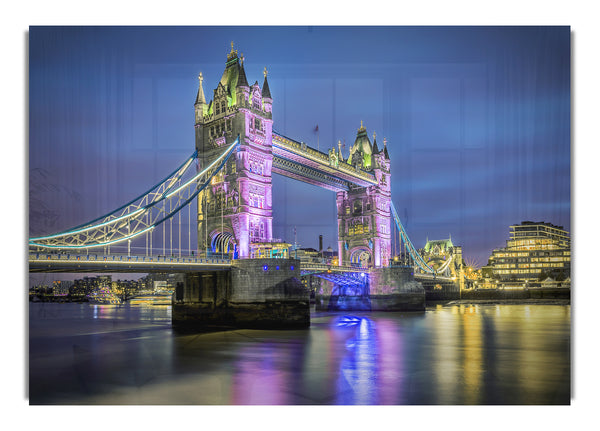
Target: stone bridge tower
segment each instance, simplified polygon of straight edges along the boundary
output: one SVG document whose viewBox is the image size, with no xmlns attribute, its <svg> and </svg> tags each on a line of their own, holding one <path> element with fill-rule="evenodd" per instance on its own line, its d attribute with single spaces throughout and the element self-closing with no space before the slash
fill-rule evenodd
<svg viewBox="0 0 600 431">
<path fill-rule="evenodd" d="M 377 180 L 378 184 L 368 187 L 353 187 L 348 191 L 337 192 L 336 200 L 338 215 L 338 235 L 339 265 L 345 265 L 351 264 L 365 267 L 388 267 L 391 256 L 391 221 L 390 204 L 391 200 L 390 177 L 390 161 L 385 140 L 383 150 L 378 149 L 375 133 L 371 144 L 366 129 L 361 122 L 361 126 L 358 130 L 356 140 L 351 148 L 348 163 L 360 169 L 373 173 Z"/>
<path fill-rule="evenodd" d="M 198 195 L 198 245 L 200 252 L 207 251 L 228 254 L 233 257 L 242 258 L 250 257 L 253 245 L 272 241 L 272 187 L 271 183 L 272 155 L 272 99 L 267 80 L 267 71 L 265 67 L 262 89 L 257 82 L 249 86 L 246 76 L 243 53 L 239 58 L 232 41 L 230 52 L 227 56 L 224 72 L 213 93 L 213 100 L 207 102 L 204 94 L 202 73 L 199 77 L 199 88 L 195 103 L 195 138 L 200 170 L 205 167 L 239 136 L 241 145 L 231 157 L 221 172 L 213 178 L 211 185 Z"/>
</svg>

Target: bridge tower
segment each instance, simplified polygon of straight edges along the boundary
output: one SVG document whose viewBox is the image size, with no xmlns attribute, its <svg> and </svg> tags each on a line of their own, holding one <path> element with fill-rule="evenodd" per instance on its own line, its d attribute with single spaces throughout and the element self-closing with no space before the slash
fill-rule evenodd
<svg viewBox="0 0 600 431">
<path fill-rule="evenodd" d="M 223 74 L 213 93 L 213 100 L 207 102 L 204 94 L 202 73 L 199 77 L 199 87 L 195 104 L 195 139 L 198 152 L 199 169 L 203 169 L 239 136 L 241 145 L 220 173 L 212 181 L 211 185 L 198 195 L 198 246 L 200 251 L 211 251 L 241 258 L 249 258 L 253 245 L 272 241 L 272 191 L 271 178 L 272 160 L 272 99 L 267 80 L 267 71 L 265 66 L 262 89 L 257 82 L 249 86 L 246 76 L 243 53 L 239 56 L 232 43 Z"/>
<path fill-rule="evenodd" d="M 343 191 L 337 192 L 336 197 L 338 216 L 338 239 L 339 265 L 357 264 L 364 267 L 383 267 L 388 266 L 391 255 L 391 220 L 390 205 L 391 199 L 390 162 L 385 139 L 383 149 L 379 150 L 374 133 L 372 145 L 361 120 L 361 126 L 358 130 L 355 142 L 351 148 L 348 162 L 357 169 L 361 169 L 373 173 L 377 180 L 377 184 L 369 187 L 351 187 L 349 191 Z"/>
</svg>

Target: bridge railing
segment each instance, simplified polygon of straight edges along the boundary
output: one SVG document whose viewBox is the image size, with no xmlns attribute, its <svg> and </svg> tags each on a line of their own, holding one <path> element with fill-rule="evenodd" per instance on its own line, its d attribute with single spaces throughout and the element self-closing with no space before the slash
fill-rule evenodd
<svg viewBox="0 0 600 431">
<path fill-rule="evenodd" d="M 438 274 L 434 275 L 430 273 L 418 273 L 420 274 L 415 274 L 415 277 L 419 277 L 419 278 L 444 281 L 455 281 L 457 277 L 449 277 L 437 275 Z"/>
<path fill-rule="evenodd" d="M 301 269 L 304 270 L 327 271 L 346 272 L 368 272 L 368 268 L 363 268 L 351 266 L 340 266 L 323 264 L 313 263 L 307 263 L 305 264 L 301 264 Z"/>
<path fill-rule="evenodd" d="M 75 262 L 79 261 L 118 262 L 161 263 L 199 264 L 231 264 L 231 259 L 212 258 L 192 257 L 187 256 L 183 257 L 171 256 L 139 256 L 117 255 L 91 254 L 84 255 L 78 254 L 58 254 L 42 252 L 37 252 L 33 253 L 29 253 L 29 260 L 32 261 L 68 261 Z"/>
</svg>

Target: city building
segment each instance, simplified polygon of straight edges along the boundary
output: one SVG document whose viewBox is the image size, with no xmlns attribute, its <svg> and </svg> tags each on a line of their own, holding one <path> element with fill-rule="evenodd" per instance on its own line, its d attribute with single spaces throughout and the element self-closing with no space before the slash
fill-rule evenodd
<svg viewBox="0 0 600 431">
<path fill-rule="evenodd" d="M 482 269 L 482 274 L 487 280 L 486 285 L 491 286 L 511 282 L 540 285 L 542 281 L 546 287 L 552 284 L 558 287 L 570 287 L 571 251 L 570 234 L 561 226 L 556 226 L 550 223 L 525 221 L 518 225 L 510 226 L 510 236 L 504 248 L 493 250 L 487 266 Z"/>
<path fill-rule="evenodd" d="M 57 281 L 53 281 L 52 290 L 54 296 L 66 296 L 70 293 L 70 289 L 73 285 L 73 281 L 65 281 L 55 280 Z"/>
</svg>

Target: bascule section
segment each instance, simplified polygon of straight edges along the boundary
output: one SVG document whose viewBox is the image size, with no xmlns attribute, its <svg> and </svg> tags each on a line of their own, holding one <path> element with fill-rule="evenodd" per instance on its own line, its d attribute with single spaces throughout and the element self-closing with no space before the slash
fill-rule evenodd
<svg viewBox="0 0 600 431">
<path fill-rule="evenodd" d="M 336 196 L 338 219 L 338 245 L 340 265 L 350 265 L 365 268 L 378 268 L 388 266 L 391 258 L 391 221 L 390 204 L 391 200 L 390 177 L 390 161 L 385 141 L 383 149 L 379 150 L 376 140 L 377 135 L 373 134 L 373 144 L 369 139 L 366 129 L 361 122 L 361 126 L 358 130 L 355 142 L 351 148 L 348 162 L 357 171 L 362 170 L 372 174 L 376 182 L 365 187 L 354 185 L 346 191 L 337 191 Z"/>
<path fill-rule="evenodd" d="M 272 186 L 271 181 L 273 160 L 272 141 L 272 99 L 267 79 L 267 71 L 265 67 L 263 86 L 259 86 L 258 81 L 250 85 L 246 77 L 243 54 L 239 56 L 232 43 L 231 50 L 227 56 L 224 72 L 213 93 L 213 99 L 207 102 L 203 87 L 203 75 L 199 76 L 199 87 L 195 104 L 195 138 L 200 170 L 239 135 L 240 144 L 233 157 L 212 180 L 210 185 L 198 196 L 198 244 L 200 253 L 223 255 L 235 258 L 274 257 L 287 257 L 287 246 L 272 240 Z"/>
</svg>

